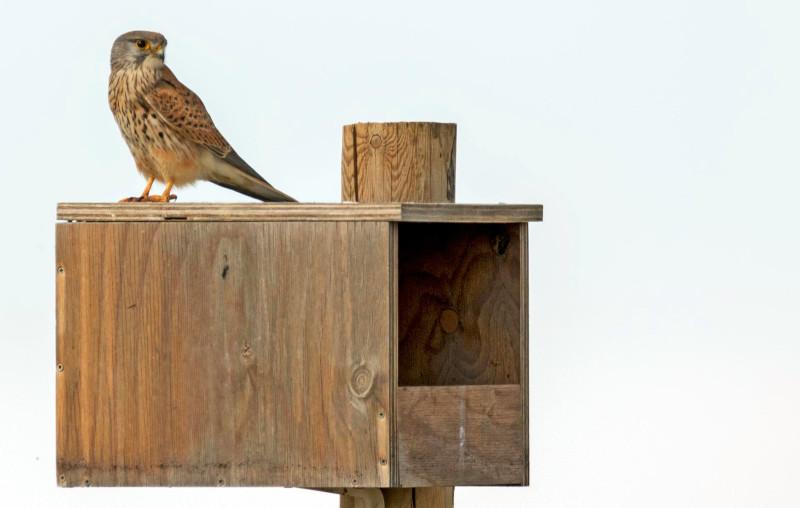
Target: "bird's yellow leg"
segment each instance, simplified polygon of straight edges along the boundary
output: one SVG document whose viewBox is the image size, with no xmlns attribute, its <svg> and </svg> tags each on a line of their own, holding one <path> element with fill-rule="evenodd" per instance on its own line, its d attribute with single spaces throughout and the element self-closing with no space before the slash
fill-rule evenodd
<svg viewBox="0 0 800 508">
<path fill-rule="evenodd" d="M 167 185 L 161 197 L 166 202 L 173 201 L 177 199 L 177 196 L 173 194 L 169 194 L 174 184 L 174 180 L 170 179 L 167 183 Z"/>
<path fill-rule="evenodd" d="M 154 177 L 149 177 L 148 181 L 144 190 L 141 196 L 137 198 L 138 197 L 130 197 L 121 199 L 119 202 L 139 202 L 145 200 L 149 197 L 149 193 L 155 179 Z"/>
<path fill-rule="evenodd" d="M 164 191 L 161 195 L 149 196 L 143 197 L 142 201 L 168 202 L 172 201 L 177 199 L 177 196 L 173 194 L 169 194 L 174 184 L 174 180 L 170 179 L 167 183 L 166 187 Z"/>
</svg>

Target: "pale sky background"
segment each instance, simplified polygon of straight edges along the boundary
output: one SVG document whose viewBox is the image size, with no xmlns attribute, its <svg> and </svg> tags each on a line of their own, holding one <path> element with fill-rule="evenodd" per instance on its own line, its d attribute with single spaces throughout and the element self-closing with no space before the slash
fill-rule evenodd
<svg viewBox="0 0 800 508">
<path fill-rule="evenodd" d="M 56 202 L 105 202 L 140 193 L 144 185 L 106 103 L 109 48 L 117 35 L 132 29 L 158 30 L 168 37 L 167 62 L 180 79 L 202 97 L 216 124 L 241 155 L 274 185 L 302 201 L 339 202 L 341 125 L 354 122 L 422 120 L 458 123 L 457 202 L 543 203 L 546 221 L 531 225 L 531 488 L 457 488 L 456 507 L 800 507 L 800 212 L 800 3 L 793 1 L 645 1 L 403 2 L 26 2 L 2 0 L 3 59 L 0 101 L 1 178 L 0 331 L 0 505 L 12 507 L 99 507 L 338 506 L 337 496 L 296 489 L 110 489 L 56 489 L 55 422 L 54 226 Z M 180 202 L 251 200 L 203 182 L 178 193 Z"/>
</svg>

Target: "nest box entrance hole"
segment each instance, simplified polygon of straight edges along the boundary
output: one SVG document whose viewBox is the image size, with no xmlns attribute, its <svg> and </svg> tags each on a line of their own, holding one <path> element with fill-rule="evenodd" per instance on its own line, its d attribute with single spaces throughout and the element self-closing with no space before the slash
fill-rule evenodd
<svg viewBox="0 0 800 508">
<path fill-rule="evenodd" d="M 398 385 L 407 386 L 498 385 L 520 384 L 521 301 L 520 224 L 400 223 L 398 233 Z"/>
</svg>

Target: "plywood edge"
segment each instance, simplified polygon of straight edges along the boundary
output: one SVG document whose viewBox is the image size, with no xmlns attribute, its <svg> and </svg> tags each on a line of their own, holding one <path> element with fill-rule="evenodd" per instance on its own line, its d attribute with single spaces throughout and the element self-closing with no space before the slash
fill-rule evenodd
<svg viewBox="0 0 800 508">
<path fill-rule="evenodd" d="M 520 226 L 520 311 L 520 397 L 522 408 L 523 427 L 522 425 L 523 441 L 524 477 L 522 484 L 526 486 L 530 484 L 530 462 L 529 458 L 530 442 L 529 413 L 529 360 L 530 315 L 529 308 L 530 304 L 529 297 L 529 243 L 528 224 L 523 222 Z"/>
<path fill-rule="evenodd" d="M 317 203 L 288 204 L 284 203 L 135 203 L 59 203 L 57 207 L 57 220 L 96 222 L 141 222 L 158 221 L 259 222 L 300 221 L 398 221 L 401 216 L 401 204 Z"/>
<path fill-rule="evenodd" d="M 165 204 L 157 203 L 59 203 L 57 207 L 57 219 L 66 221 L 99 222 L 202 221 L 213 222 L 334 221 L 433 222 L 492 223 L 516 223 L 542 220 L 542 205 L 528 204 L 470 204 L 408 203 L 241 203 L 234 204 L 208 203 Z"/>
<path fill-rule="evenodd" d="M 543 215 L 543 206 L 534 204 L 471 204 L 427 203 L 423 204 L 411 203 L 403 203 L 401 222 L 451 222 L 474 223 L 513 223 L 542 221 Z"/>
</svg>

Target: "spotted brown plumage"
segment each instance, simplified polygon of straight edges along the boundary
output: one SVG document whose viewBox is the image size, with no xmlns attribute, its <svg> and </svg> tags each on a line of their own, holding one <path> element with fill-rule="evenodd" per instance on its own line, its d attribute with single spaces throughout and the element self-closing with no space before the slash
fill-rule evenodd
<svg viewBox="0 0 800 508">
<path fill-rule="evenodd" d="M 141 197 L 125 199 L 121 201 L 169 201 L 176 198 L 170 192 L 173 187 L 192 183 L 198 180 L 206 180 L 264 201 L 294 201 L 294 199 L 274 188 L 244 161 L 218 131 L 200 98 L 180 82 L 163 62 L 167 42 L 163 35 L 153 32 L 135 31 L 120 35 L 113 44 L 111 54 L 111 72 L 109 80 L 109 104 L 139 171 L 149 180 Z M 167 184 L 162 195 L 149 195 L 154 180 Z"/>
</svg>

